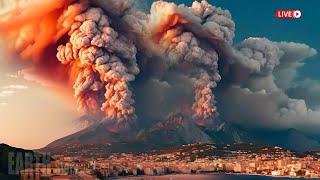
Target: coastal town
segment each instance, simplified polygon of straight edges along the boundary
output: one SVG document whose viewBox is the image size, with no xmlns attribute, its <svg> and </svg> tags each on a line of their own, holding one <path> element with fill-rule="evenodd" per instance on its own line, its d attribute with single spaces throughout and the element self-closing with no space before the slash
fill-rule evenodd
<svg viewBox="0 0 320 180">
<path fill-rule="evenodd" d="M 175 147 L 164 150 L 152 151 L 141 153 L 113 153 L 106 157 L 101 157 L 89 158 L 82 155 L 71 156 L 59 155 L 53 155 L 53 161 L 49 164 L 36 164 L 31 168 L 23 170 L 19 172 L 21 179 L 83 179 L 98 179 L 119 178 L 127 176 L 147 176 L 171 174 L 193 174 L 216 173 L 231 173 L 257 175 L 295 177 L 316 178 L 320 177 L 320 155 L 316 152 L 302 153 L 286 150 L 279 147 L 262 147 L 251 144 L 226 144 L 224 145 L 201 143 L 192 144 Z"/>
</svg>

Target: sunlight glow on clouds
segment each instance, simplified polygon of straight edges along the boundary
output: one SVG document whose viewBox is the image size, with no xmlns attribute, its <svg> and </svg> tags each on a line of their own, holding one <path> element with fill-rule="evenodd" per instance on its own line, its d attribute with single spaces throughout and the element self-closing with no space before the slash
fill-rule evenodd
<svg viewBox="0 0 320 180">
<path fill-rule="evenodd" d="M 8 106 L 8 103 L 2 102 L 1 104 L 0 102 L 0 107 L 4 107 Z"/>
<path fill-rule="evenodd" d="M 8 90 L 2 90 L 4 91 L 0 91 L 0 97 L 6 97 L 11 95 L 15 92 L 14 91 Z"/>
<path fill-rule="evenodd" d="M 14 74 L 5 74 L 6 77 L 15 78 L 17 79 L 19 76 Z"/>
<path fill-rule="evenodd" d="M 11 89 L 22 90 L 26 90 L 30 88 L 28 86 L 20 85 L 9 85 L 2 88 L 7 89 Z"/>
</svg>

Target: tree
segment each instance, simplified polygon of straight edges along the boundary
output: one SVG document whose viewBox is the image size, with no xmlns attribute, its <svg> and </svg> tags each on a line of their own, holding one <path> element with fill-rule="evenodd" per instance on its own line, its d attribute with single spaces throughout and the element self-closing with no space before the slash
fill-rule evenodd
<svg viewBox="0 0 320 180">
<path fill-rule="evenodd" d="M 307 171 L 302 170 L 298 170 L 296 173 L 297 176 L 305 176 L 306 172 Z"/>
<path fill-rule="evenodd" d="M 126 176 L 127 174 L 125 170 L 121 170 L 123 171 L 119 172 L 119 176 Z"/>
<path fill-rule="evenodd" d="M 137 175 L 144 175 L 144 171 L 138 168 L 137 171 Z"/>
<path fill-rule="evenodd" d="M 97 178 L 101 180 L 105 180 L 107 178 L 105 177 L 104 177 L 102 173 L 98 170 L 96 170 L 95 169 L 94 174 Z"/>
</svg>

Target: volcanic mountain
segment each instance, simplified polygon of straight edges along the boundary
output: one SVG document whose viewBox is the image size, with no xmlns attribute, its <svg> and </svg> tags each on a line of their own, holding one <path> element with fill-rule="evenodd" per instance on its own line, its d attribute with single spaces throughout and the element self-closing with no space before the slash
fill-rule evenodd
<svg viewBox="0 0 320 180">
<path fill-rule="evenodd" d="M 207 129 L 197 125 L 190 117 L 181 113 L 180 113 L 169 116 L 166 120 L 155 123 L 151 127 L 130 132 L 126 134 L 120 134 L 109 131 L 103 123 L 93 125 L 78 132 L 57 140 L 42 148 L 41 151 L 49 151 L 55 154 L 64 153 L 72 154 L 77 152 L 81 149 L 86 151 L 90 149 L 95 149 L 104 150 L 105 153 L 135 151 L 143 151 L 163 148 L 185 144 L 201 142 L 213 143 L 244 142 L 251 141 L 248 134 L 244 131 L 230 124 L 224 122 L 211 129 Z"/>
<path fill-rule="evenodd" d="M 101 156 L 115 152 L 140 152 L 158 149 L 163 149 L 169 147 L 200 142 L 221 144 L 232 143 L 253 143 L 263 145 L 276 145 L 295 150 L 303 151 L 308 150 L 320 150 L 320 145 L 319 141 L 300 132 L 294 129 L 282 131 L 273 131 L 257 132 L 247 131 L 229 122 L 225 122 L 221 121 L 216 123 L 215 127 L 205 128 L 194 123 L 190 116 L 180 113 L 169 116 L 166 120 L 155 123 L 151 127 L 143 129 L 135 130 L 126 134 L 120 134 L 109 131 L 104 123 L 95 124 L 78 132 L 57 140 L 44 147 L 40 151 L 50 152 L 54 154 L 60 154 L 88 156 Z"/>
</svg>

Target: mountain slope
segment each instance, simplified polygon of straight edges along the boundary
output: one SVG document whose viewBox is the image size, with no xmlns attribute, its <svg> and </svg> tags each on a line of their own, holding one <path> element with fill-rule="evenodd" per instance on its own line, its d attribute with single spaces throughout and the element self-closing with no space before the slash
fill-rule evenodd
<svg viewBox="0 0 320 180">
<path fill-rule="evenodd" d="M 297 151 L 307 151 L 320 150 L 320 143 L 318 139 L 314 138 L 294 129 L 288 129 L 290 130 L 274 131 L 267 131 L 251 132 L 251 136 L 254 136 L 255 138 L 254 142 L 258 144 L 276 145 L 279 146 L 289 149 Z"/>
<path fill-rule="evenodd" d="M 216 122 L 216 127 L 209 129 L 196 125 L 190 117 L 181 113 L 169 116 L 168 118 L 153 125 L 149 128 L 134 132 L 126 135 L 122 135 L 108 131 L 104 124 L 96 124 L 76 133 L 54 141 L 40 151 L 48 151 L 54 153 L 67 153 L 70 155 L 78 154 L 83 155 L 89 150 L 94 151 L 97 147 L 103 151 L 100 155 L 116 152 L 139 151 L 143 151 L 187 144 L 200 142 L 211 143 L 222 143 L 245 142 L 251 141 L 248 134 L 239 128 L 229 123 L 223 122 Z M 83 151 L 79 151 L 79 149 L 83 149 Z"/>
<path fill-rule="evenodd" d="M 109 131 L 104 124 L 99 124 L 93 125 L 83 130 L 55 141 L 40 150 L 44 152 L 47 151 L 54 153 L 66 153 L 66 148 L 69 153 L 73 151 L 77 151 L 82 148 L 85 149 L 89 149 L 97 147 L 104 149 L 106 153 L 116 152 L 121 151 L 121 152 L 130 151 L 141 151 L 162 148 L 190 143 L 203 142 L 214 143 L 212 142 L 221 143 L 223 142 L 218 139 L 213 139 L 197 126 L 189 117 L 182 114 L 176 114 L 163 121 L 157 123 L 147 130 L 141 130 L 138 132 L 131 132 L 130 134 L 122 135 Z"/>
<path fill-rule="evenodd" d="M 213 139 L 198 127 L 189 117 L 182 114 L 176 114 L 163 121 L 158 122 L 145 132 L 137 137 L 145 142 L 151 143 L 155 146 L 175 146 L 183 144 L 187 144 L 199 142 L 205 142 L 210 143 L 215 142 L 217 143 L 222 142 L 218 139 Z"/>
<path fill-rule="evenodd" d="M 101 156 L 115 152 L 144 151 L 164 148 L 199 142 L 220 144 L 227 143 L 254 143 L 264 145 L 275 145 L 287 148 L 293 150 L 305 151 L 310 150 L 320 150 L 320 144 L 317 140 L 305 135 L 302 133 L 292 129 L 287 131 L 267 131 L 263 132 L 259 131 L 254 132 L 246 131 L 228 122 L 218 122 L 217 120 L 215 127 L 209 129 L 196 125 L 190 117 L 181 113 L 169 116 L 168 118 L 153 125 L 149 128 L 138 131 L 133 131 L 127 134 L 120 134 L 109 131 L 104 124 L 96 124 L 76 133 L 57 140 L 51 143 L 40 151 L 47 151 L 58 154 L 81 155 L 91 155 L 86 152 L 94 152 L 93 155 Z"/>
</svg>

